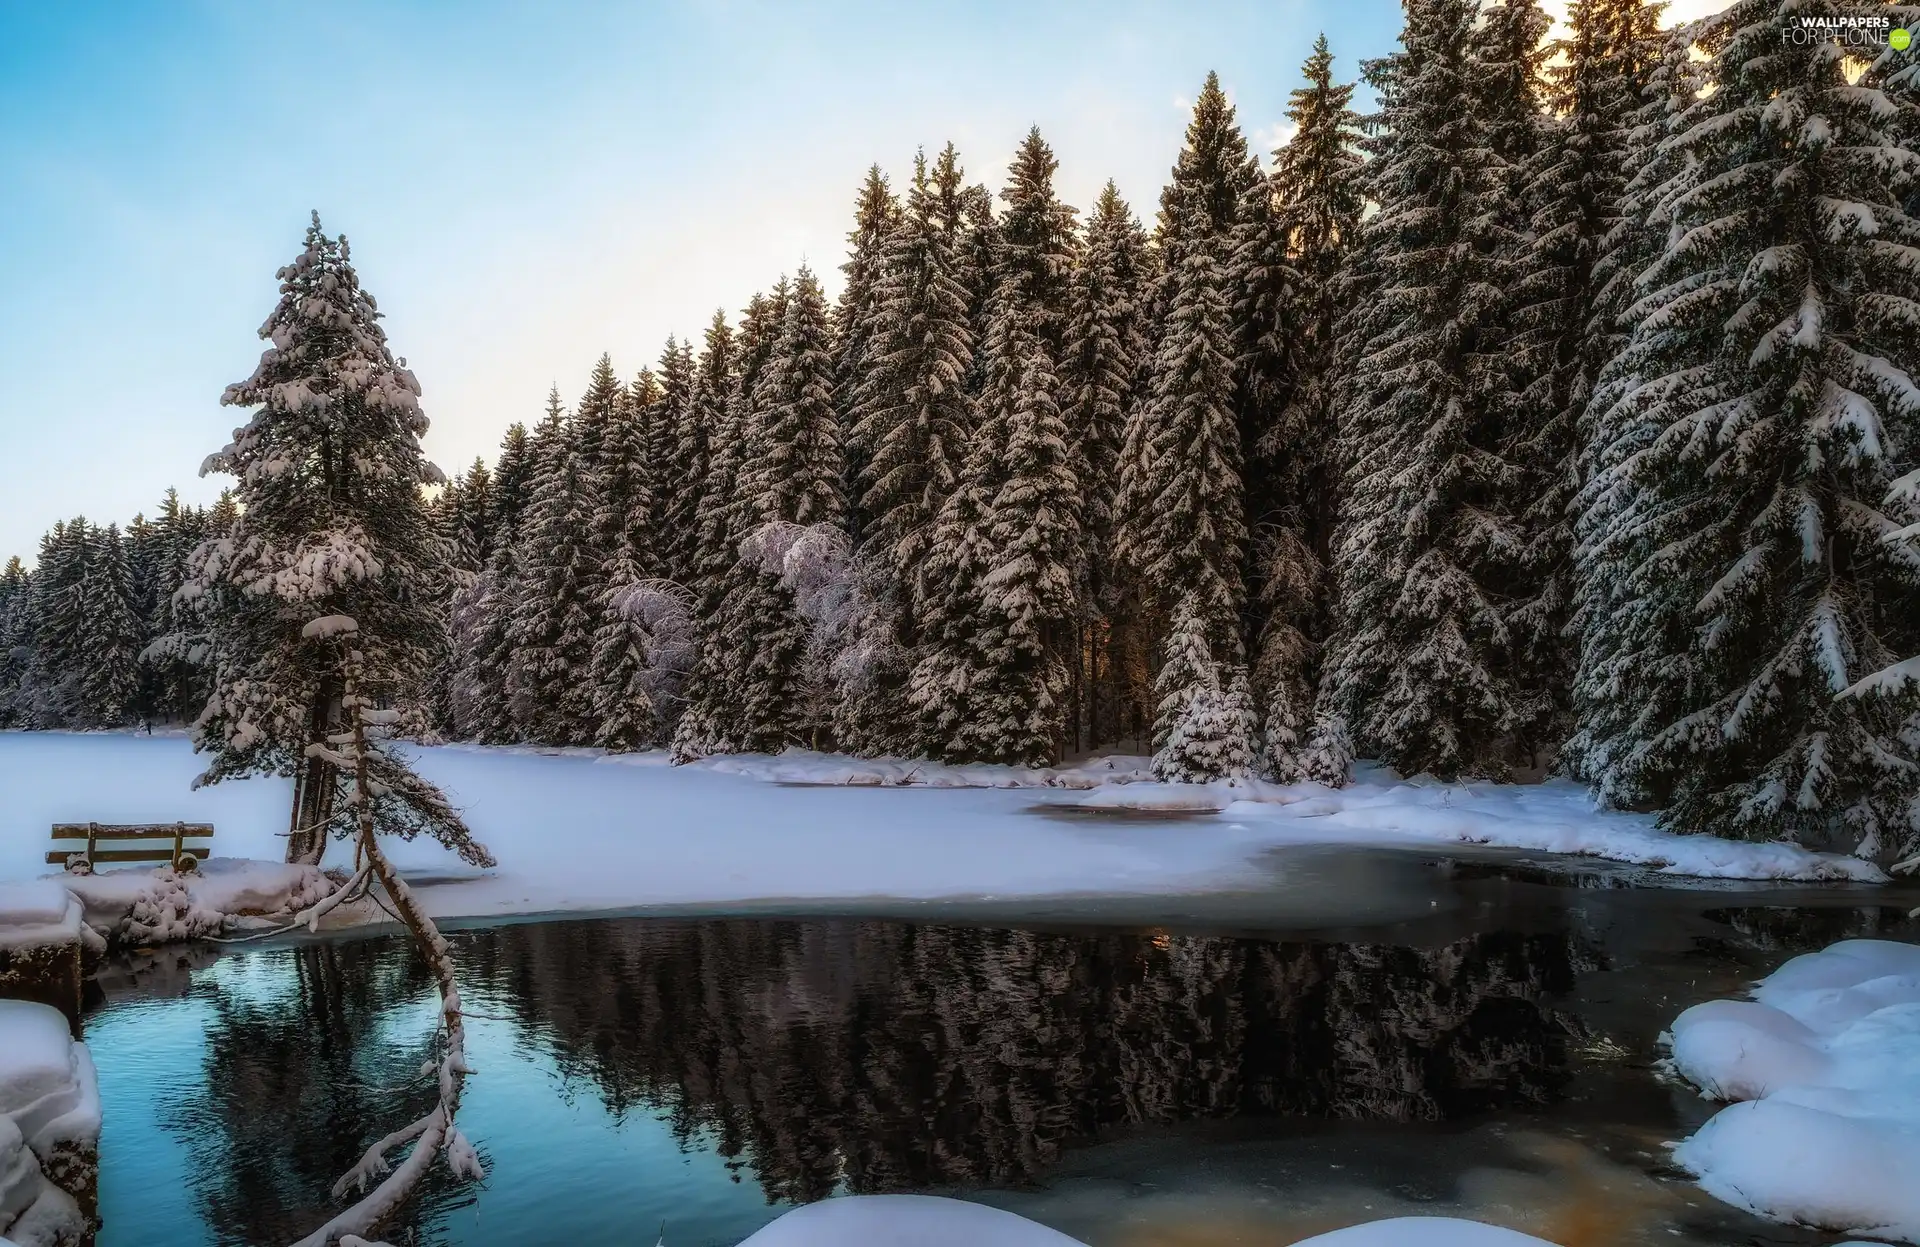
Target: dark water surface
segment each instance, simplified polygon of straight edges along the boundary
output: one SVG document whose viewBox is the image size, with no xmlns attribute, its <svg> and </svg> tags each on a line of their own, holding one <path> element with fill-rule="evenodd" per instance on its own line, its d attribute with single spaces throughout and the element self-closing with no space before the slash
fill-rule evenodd
<svg viewBox="0 0 1920 1247">
<path fill-rule="evenodd" d="M 1619 1244 L 1808 1244 L 1834 1241 L 1735 1214 L 1666 1170 L 1664 1149 L 1713 1110 L 1655 1076 L 1655 1036 L 1686 1004 L 1735 991 L 1791 954 L 1851 935 L 1920 939 L 1891 897 L 1865 890 L 1628 888 L 1621 871 L 1352 852 L 1296 856 L 1262 889 L 1202 899 L 896 908 L 897 914 L 614 918 L 513 924 L 451 932 L 470 1017 L 471 1078 L 460 1118 L 491 1170 L 480 1186 L 435 1181 L 394 1242 L 649 1247 L 664 1220 L 670 1247 L 733 1245 L 790 1204 L 847 1192 L 936 1191 L 972 1196 L 1038 1218 L 1099 1247 L 1271 1247 L 1340 1223 L 1415 1211 L 1480 1216 L 1585 1247 Z M 417 1073 L 435 1008 L 431 983 L 403 940 L 382 935 L 130 960 L 107 973 L 86 1029 L 104 1092 L 101 1246 L 287 1243 L 329 1215 L 328 1188 L 370 1142 L 432 1103 Z"/>
</svg>

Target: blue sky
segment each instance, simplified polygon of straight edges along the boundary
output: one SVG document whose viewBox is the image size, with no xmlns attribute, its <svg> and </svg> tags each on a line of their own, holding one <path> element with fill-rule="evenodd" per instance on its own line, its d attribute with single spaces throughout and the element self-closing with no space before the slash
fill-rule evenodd
<svg viewBox="0 0 1920 1247">
<path fill-rule="evenodd" d="M 216 400 L 258 357 L 257 328 L 275 301 L 274 270 L 297 252 L 310 208 L 350 238 L 363 281 L 386 311 L 389 336 L 423 381 L 433 457 L 451 471 L 492 450 L 510 420 L 536 418 L 550 383 L 571 401 L 603 349 L 625 376 L 656 356 L 668 333 L 697 334 L 717 306 L 731 310 L 804 260 L 836 287 L 854 190 L 870 162 L 902 181 L 916 146 L 956 141 L 971 177 L 998 187 L 1006 158 L 1030 124 L 1039 124 L 1060 157 L 1062 193 L 1085 206 L 1107 177 L 1149 218 L 1204 74 L 1217 68 L 1255 142 L 1270 148 L 1313 37 L 1326 30 L 1345 78 L 1398 36 L 1395 0 L 1215 0 L 1199 3 L 757 3 L 740 0 L 642 4 L 48 3 L 0 0 L 0 554 L 32 554 L 40 532 L 62 515 L 124 521 L 176 484 L 189 499 L 211 500 L 222 482 L 196 473 L 239 420 Z"/>
</svg>

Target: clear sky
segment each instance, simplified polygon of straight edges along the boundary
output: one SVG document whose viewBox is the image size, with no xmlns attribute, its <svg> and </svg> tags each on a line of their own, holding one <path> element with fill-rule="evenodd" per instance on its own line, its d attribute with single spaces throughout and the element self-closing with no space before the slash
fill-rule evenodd
<svg viewBox="0 0 1920 1247">
<path fill-rule="evenodd" d="M 1108 176 L 1149 220 L 1202 78 L 1215 68 L 1262 152 L 1279 140 L 1285 105 L 1315 34 L 1326 31 L 1345 77 L 1396 41 L 1398 0 L 1095 0 L 834 3 L 672 0 L 643 3 L 279 3 L 201 0 L 101 3 L 0 0 L 0 553 L 31 556 L 43 529 L 68 514 L 123 522 L 175 484 L 189 500 L 211 501 L 224 479 L 197 477 L 201 458 L 224 444 L 240 414 L 217 405 L 222 387 L 252 370 L 278 267 L 296 255 L 310 208 L 350 240 L 362 280 L 386 313 L 389 338 L 422 380 L 432 456 L 449 472 L 492 450 L 509 421 L 536 419 L 551 383 L 571 403 L 603 349 L 627 377 L 656 357 L 668 333 L 697 336 L 717 306 L 736 312 L 752 293 L 806 261 L 836 290 L 855 187 L 876 161 L 901 185 L 916 147 L 955 141 L 971 178 L 998 188 L 1008 154 L 1033 123 L 1059 154 L 1061 193 L 1086 206 Z"/>
</svg>

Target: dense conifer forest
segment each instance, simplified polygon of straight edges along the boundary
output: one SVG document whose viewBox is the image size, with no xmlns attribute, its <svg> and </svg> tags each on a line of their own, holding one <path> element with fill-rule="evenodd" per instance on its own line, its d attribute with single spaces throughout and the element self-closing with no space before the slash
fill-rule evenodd
<svg viewBox="0 0 1920 1247">
<path fill-rule="evenodd" d="M 300 768 L 300 742 L 325 739 L 334 700 L 284 615 L 355 619 L 378 698 L 415 738 L 672 751 L 676 759 L 789 748 L 1039 765 L 1096 748 L 1150 751 L 1162 779 L 1346 780 L 1356 758 L 1445 779 L 1574 775 L 1612 807 L 1655 810 L 1675 829 L 1843 848 L 1887 860 L 1920 842 L 1920 64 L 1912 53 L 1783 39 L 1792 4 L 1753 0 L 1669 31 L 1643 0 L 1576 0 L 1561 41 L 1534 0 L 1408 0 L 1401 49 L 1362 66 L 1377 111 L 1361 116 L 1323 38 L 1303 68 L 1284 147 L 1253 151 L 1220 82 L 1207 78 L 1156 208 L 1127 204 L 1112 184 L 1083 209 L 1058 197 L 1056 154 L 1035 128 L 997 189 L 974 183 L 953 145 L 919 153 L 901 178 L 871 168 L 855 189 L 838 299 L 803 265 L 630 371 L 601 354 L 576 400 L 555 392 L 485 460 L 445 479 L 420 456 L 420 382 L 389 349 L 345 243 L 314 222 L 263 334 L 274 350 L 224 401 L 254 414 L 207 466 L 235 483 L 211 509 L 164 501 L 125 527 L 73 517 L 0 573 L 0 726 L 59 729 L 188 722 L 215 757 L 208 776 Z"/>
</svg>

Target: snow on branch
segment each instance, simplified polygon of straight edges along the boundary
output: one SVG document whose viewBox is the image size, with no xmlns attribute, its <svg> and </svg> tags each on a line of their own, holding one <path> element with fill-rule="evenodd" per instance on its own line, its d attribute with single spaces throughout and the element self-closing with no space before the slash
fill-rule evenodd
<svg viewBox="0 0 1920 1247">
<path fill-rule="evenodd" d="M 1906 691 L 1909 687 L 1920 683 L 1920 656 L 1895 663 L 1870 674 L 1845 689 L 1839 696 L 1856 698 L 1874 694 L 1898 694 Z"/>
<path fill-rule="evenodd" d="M 349 616 L 335 614 L 316 618 L 303 626 L 301 634 L 304 639 L 325 639 L 358 632 L 358 622 Z"/>
</svg>

